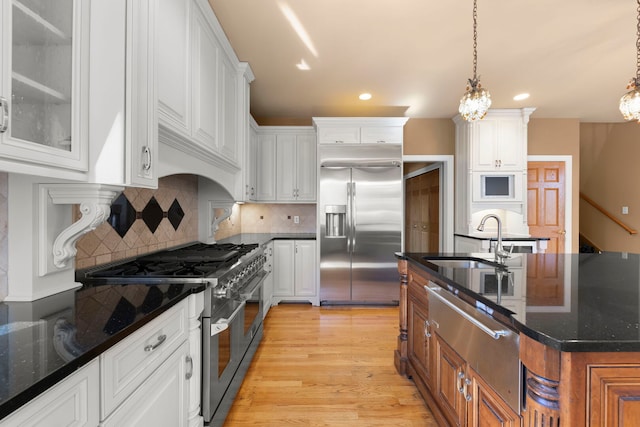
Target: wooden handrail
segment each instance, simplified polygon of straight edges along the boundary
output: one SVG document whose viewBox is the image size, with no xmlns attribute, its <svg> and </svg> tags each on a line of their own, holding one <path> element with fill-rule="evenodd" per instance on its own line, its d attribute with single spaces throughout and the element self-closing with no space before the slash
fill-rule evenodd
<svg viewBox="0 0 640 427">
<path fill-rule="evenodd" d="M 631 228 L 618 219 L 596 202 L 584 194 L 585 193 L 580 192 L 580 197 L 588 203 L 626 231 L 631 235 L 634 235 L 638 233 L 637 230 Z"/>
</svg>

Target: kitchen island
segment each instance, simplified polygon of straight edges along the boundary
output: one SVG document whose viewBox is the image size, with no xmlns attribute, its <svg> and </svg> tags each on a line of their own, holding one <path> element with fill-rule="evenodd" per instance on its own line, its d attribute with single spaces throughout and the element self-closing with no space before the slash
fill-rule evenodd
<svg viewBox="0 0 640 427">
<path fill-rule="evenodd" d="M 503 266 L 495 266 L 492 254 L 435 254 L 397 253 L 401 282 L 400 333 L 394 359 L 398 372 L 411 377 L 441 424 L 476 425 L 493 417 L 503 425 L 526 426 L 640 425 L 640 255 L 617 253 L 591 254 L 513 254 Z M 441 337 L 442 325 L 434 320 L 433 305 L 440 294 L 463 304 L 463 312 L 493 322 L 494 344 L 502 341 L 509 333 L 518 336 L 517 353 L 522 366 L 519 397 L 495 391 L 501 389 L 481 373 L 482 365 L 459 356 L 467 349 L 455 350 Z M 490 372 L 508 370 L 495 359 Z M 465 340 L 473 341 L 469 329 L 464 329 Z M 484 262 L 456 262 L 472 257 Z M 491 354 L 491 346 L 484 346 L 483 353 Z"/>
</svg>

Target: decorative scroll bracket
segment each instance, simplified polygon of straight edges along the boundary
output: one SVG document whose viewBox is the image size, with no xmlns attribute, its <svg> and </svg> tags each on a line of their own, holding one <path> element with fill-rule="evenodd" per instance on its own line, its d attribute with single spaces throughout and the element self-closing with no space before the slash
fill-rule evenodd
<svg viewBox="0 0 640 427">
<path fill-rule="evenodd" d="M 76 256 L 77 250 L 75 246 L 78 239 L 86 233 L 93 230 L 109 217 L 111 202 L 122 192 L 123 187 L 107 185 L 79 183 L 80 184 L 41 184 L 39 190 L 40 199 L 39 234 L 41 255 L 39 259 L 39 275 L 44 276 L 50 273 L 69 268 L 68 261 Z M 53 205 L 75 205 L 80 205 L 81 218 L 70 226 L 66 226 L 67 220 L 71 214 L 70 206 L 61 213 L 59 208 Z"/>
<path fill-rule="evenodd" d="M 230 217 L 232 213 L 233 206 L 235 202 L 232 200 L 217 200 L 209 201 L 209 222 L 210 226 L 208 239 L 208 243 L 215 243 L 215 234 L 219 227 L 219 224 L 224 220 Z"/>
</svg>

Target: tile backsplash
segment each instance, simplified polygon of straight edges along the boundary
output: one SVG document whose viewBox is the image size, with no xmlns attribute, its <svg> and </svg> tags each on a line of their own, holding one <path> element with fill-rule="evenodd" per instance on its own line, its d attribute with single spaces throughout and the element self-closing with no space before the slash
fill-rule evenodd
<svg viewBox="0 0 640 427">
<path fill-rule="evenodd" d="M 138 214 L 134 222 L 122 238 L 108 221 L 99 225 L 96 229 L 80 238 L 77 243 L 76 268 L 85 268 L 139 255 L 198 240 L 198 178 L 194 175 L 173 175 L 160 179 L 156 190 L 128 187 L 122 192 Z M 185 214 L 176 230 L 166 215 L 161 220 L 153 233 L 143 219 L 141 214 L 148 205 L 152 198 L 156 200 L 162 212 L 168 212 L 176 200 Z M 76 207 L 74 220 L 79 218 L 79 212 Z"/>
</svg>

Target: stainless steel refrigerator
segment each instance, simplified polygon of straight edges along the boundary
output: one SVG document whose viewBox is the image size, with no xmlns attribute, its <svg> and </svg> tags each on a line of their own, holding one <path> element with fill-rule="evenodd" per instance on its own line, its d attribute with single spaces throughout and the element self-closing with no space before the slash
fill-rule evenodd
<svg viewBox="0 0 640 427">
<path fill-rule="evenodd" d="M 320 225 L 320 299 L 322 304 L 397 304 L 399 300 L 399 277 L 394 253 L 401 250 L 402 214 L 402 149 L 400 145 L 350 146 L 330 145 L 319 147 L 320 176 L 318 214 Z"/>
</svg>

